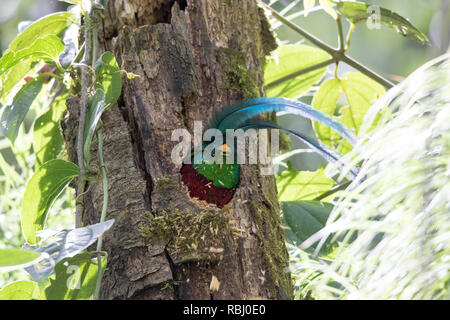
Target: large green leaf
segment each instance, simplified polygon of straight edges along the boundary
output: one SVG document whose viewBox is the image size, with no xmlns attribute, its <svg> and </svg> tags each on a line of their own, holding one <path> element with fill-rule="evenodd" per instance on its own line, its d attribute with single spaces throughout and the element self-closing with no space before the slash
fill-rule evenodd
<svg viewBox="0 0 450 320">
<path fill-rule="evenodd" d="M 16 37 L 0 60 L 0 68 L 1 96 L 8 96 L 11 89 L 15 87 L 28 73 L 32 71 L 33 65 L 38 61 L 44 58 L 54 60 L 56 56 L 56 51 L 60 49 L 60 44 L 52 37 L 61 36 L 63 32 L 68 26 L 76 21 L 75 15 L 68 12 L 61 12 L 46 16 L 36 21 L 29 26 L 21 33 Z M 24 57 L 17 59 L 14 58 L 23 50 Z M 36 45 L 36 50 L 31 48 Z M 35 51 L 36 56 L 32 55 Z M 44 38 L 49 41 L 43 41 Z M 41 52 L 47 52 L 45 55 Z"/>
<path fill-rule="evenodd" d="M 98 268 L 97 259 L 91 259 L 91 254 L 87 253 L 82 253 L 71 258 L 65 259 L 56 264 L 55 271 L 55 279 L 50 279 L 51 285 L 46 288 L 45 292 L 48 300 L 87 300 L 92 298 L 94 292 L 98 274 Z M 102 257 L 102 272 L 105 270 L 107 261 L 106 257 Z"/>
<path fill-rule="evenodd" d="M 364 117 L 370 107 L 386 92 L 384 87 L 364 74 L 357 72 L 353 73 L 349 73 L 343 76 L 341 80 L 341 86 L 347 100 L 348 105 L 340 109 L 340 112 L 342 116 L 339 120 L 345 125 L 357 134 L 358 134 Z"/>
<path fill-rule="evenodd" d="M 121 93 L 122 87 L 122 82 L 120 69 L 114 56 L 111 52 L 107 51 L 98 59 L 95 65 L 95 69 L 96 77 L 97 81 L 96 88 L 102 88 L 105 93 L 106 97 L 106 104 L 111 105 L 115 104 Z"/>
<path fill-rule="evenodd" d="M 40 289 L 38 283 L 33 281 L 18 281 L 11 283 L 6 286 L 0 290 L 0 300 L 31 300 L 40 298 Z"/>
<path fill-rule="evenodd" d="M 90 159 L 90 151 L 93 138 L 96 129 L 101 116 L 103 113 L 110 105 L 105 102 L 106 97 L 104 91 L 100 88 L 96 90 L 96 91 L 89 103 L 86 115 L 84 134 L 84 155 L 85 167 L 89 169 Z"/>
<path fill-rule="evenodd" d="M 8 271 L 25 267 L 36 261 L 41 256 L 40 253 L 28 250 L 18 249 L 0 249 L 0 271 Z"/>
<path fill-rule="evenodd" d="M 15 96 L 11 105 L 6 106 L 3 111 L 0 121 L 0 132 L 9 138 L 13 144 L 17 137 L 19 130 L 19 128 L 23 121 L 31 105 L 41 90 L 43 83 L 43 79 L 44 78 L 40 77 L 28 82 L 25 86 L 23 86 Z"/>
<path fill-rule="evenodd" d="M 316 93 L 312 103 L 313 107 L 325 113 L 339 121 L 356 134 L 358 134 L 365 114 L 378 98 L 385 94 L 385 88 L 381 85 L 363 74 L 358 72 L 345 74 L 340 80 L 336 79 L 331 79 L 324 82 Z M 336 149 L 341 153 L 345 153 L 351 150 L 352 146 L 333 131 L 327 127 L 319 123 L 314 123 L 313 126 L 320 141 L 329 146 Z M 342 107 L 338 102 L 343 93 L 347 104 Z"/>
<path fill-rule="evenodd" d="M 275 52 L 272 59 L 269 58 L 265 65 L 264 80 L 266 91 L 266 95 L 270 97 L 280 97 L 297 98 L 307 91 L 315 84 L 322 79 L 326 71 L 327 67 L 325 67 L 300 75 L 288 80 L 278 83 L 282 79 L 287 76 L 330 59 L 330 55 L 324 51 L 307 45 L 287 45 L 279 47 Z"/>
<path fill-rule="evenodd" d="M 42 230 L 45 223 L 48 211 L 56 198 L 61 193 L 74 177 L 78 176 L 79 170 L 75 164 L 59 159 L 55 159 L 45 163 L 36 171 L 27 185 L 23 200 L 21 216 L 22 230 L 26 241 L 31 244 L 37 243 L 39 239 L 36 235 L 36 231 Z"/>
<path fill-rule="evenodd" d="M 54 35 L 49 35 L 42 38 L 38 38 L 32 45 L 26 48 L 15 53 L 12 51 L 8 51 L 0 60 L 0 75 L 7 72 L 10 68 L 28 58 L 32 58 L 39 59 L 49 60 L 57 62 L 60 54 L 64 51 L 65 46 L 61 39 Z"/>
<path fill-rule="evenodd" d="M 58 12 L 46 16 L 38 20 L 33 23 L 14 39 L 14 40 L 10 45 L 8 49 L 16 52 L 23 49 L 27 48 L 31 44 L 35 42 L 38 38 L 42 38 L 48 35 L 61 35 L 64 30 L 71 24 L 76 22 L 76 18 L 74 14 L 69 12 Z"/>
<path fill-rule="evenodd" d="M 314 97 L 312 103 L 313 107 L 317 109 L 334 118 L 335 118 L 335 112 L 338 108 L 338 98 L 342 95 L 343 91 L 341 85 L 340 80 L 332 78 L 326 81 L 322 84 Z M 316 133 L 320 141 L 329 146 L 335 148 L 342 141 L 342 137 L 333 131 L 330 127 L 323 125 L 319 123 L 314 123 L 313 125 Z"/>
<path fill-rule="evenodd" d="M 34 58 L 28 58 L 13 66 L 9 68 L 10 69 L 0 76 L 0 98 L 6 101 L 13 91 L 11 90 L 14 88 L 20 83 L 23 84 L 23 81 L 26 75 L 31 73 L 36 69 L 35 66 L 36 62 Z"/>
<path fill-rule="evenodd" d="M 413 38 L 423 44 L 427 43 L 429 41 L 426 35 L 415 27 L 405 18 L 396 13 L 384 8 L 380 8 L 380 22 L 385 25 L 395 30 L 404 36 Z M 354 24 L 367 21 L 375 13 L 370 10 L 370 5 L 365 3 L 353 1 L 339 1 L 337 4 L 337 9 L 340 14 L 344 16 Z"/>
<path fill-rule="evenodd" d="M 301 244 L 310 237 L 324 227 L 329 216 L 334 206 L 328 203 L 313 201 L 291 201 L 281 203 L 283 214 L 283 223 L 290 228 L 286 230 L 286 237 L 287 241 L 297 246 Z M 321 250 L 328 249 L 328 245 L 325 245 Z"/>
<path fill-rule="evenodd" d="M 54 267 L 57 263 L 66 258 L 70 258 L 80 253 L 91 245 L 105 232 L 110 229 L 114 222 L 113 219 L 102 223 L 76 228 L 72 230 L 59 232 L 52 237 L 53 242 L 51 242 L 47 245 L 39 247 L 35 251 L 41 253 L 45 259 L 38 264 L 40 265 L 33 265 L 24 269 L 37 281 L 40 282 L 55 272 Z"/>
<path fill-rule="evenodd" d="M 297 171 L 291 169 L 284 171 L 276 177 L 279 201 L 289 201 L 312 200 L 323 194 L 331 189 L 335 183 L 334 180 L 325 175 L 324 169 L 320 168 L 316 172 L 308 171 Z"/>
<path fill-rule="evenodd" d="M 36 165 L 40 166 L 48 161 L 56 158 L 60 152 L 64 142 L 60 126 L 60 122 L 63 114 L 66 109 L 65 101 L 68 95 L 64 95 L 57 98 L 51 106 L 49 110 L 38 118 L 35 122 L 33 130 L 33 147 L 36 157 Z"/>
</svg>

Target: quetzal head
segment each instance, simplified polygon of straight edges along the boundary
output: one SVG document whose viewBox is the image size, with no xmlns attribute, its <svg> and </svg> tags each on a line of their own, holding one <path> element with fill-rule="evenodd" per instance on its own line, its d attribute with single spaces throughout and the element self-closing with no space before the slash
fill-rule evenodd
<svg viewBox="0 0 450 320">
<path fill-rule="evenodd" d="M 210 128 L 218 129 L 224 136 L 228 129 L 236 130 L 240 129 L 244 130 L 268 128 L 282 130 L 301 140 L 322 157 L 340 169 L 347 168 L 347 175 L 350 179 L 354 179 L 358 173 L 358 169 L 346 165 L 342 155 L 314 139 L 310 138 L 295 130 L 282 127 L 272 121 L 263 121 L 259 119 L 261 115 L 266 113 L 282 111 L 300 115 L 308 119 L 319 122 L 331 128 L 352 144 L 357 142 L 355 135 L 339 122 L 308 105 L 298 101 L 284 98 L 269 98 L 265 97 L 246 100 L 234 105 L 223 108 L 215 117 Z M 181 179 L 188 188 L 190 196 L 222 207 L 232 199 L 235 190 L 239 183 L 240 175 L 240 165 L 236 162 L 237 151 L 231 149 L 225 144 L 214 141 L 192 150 L 190 155 L 192 164 L 183 164 L 181 171 Z M 219 164 L 217 159 L 223 159 Z"/>
</svg>

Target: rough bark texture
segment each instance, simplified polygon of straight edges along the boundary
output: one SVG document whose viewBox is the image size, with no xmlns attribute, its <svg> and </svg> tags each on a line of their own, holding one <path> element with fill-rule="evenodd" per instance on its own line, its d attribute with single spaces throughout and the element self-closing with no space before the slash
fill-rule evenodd
<svg viewBox="0 0 450 320">
<path fill-rule="evenodd" d="M 107 219 L 115 218 L 115 225 L 104 237 L 104 249 L 109 253 L 108 266 L 102 285 L 102 297 L 106 299 L 245 299 L 256 297 L 275 299 L 289 299 L 292 295 L 291 279 L 288 270 L 288 257 L 280 224 L 280 213 L 273 176 L 262 176 L 257 166 L 241 166 L 241 182 L 231 202 L 224 209 L 190 198 L 180 178 L 180 166 L 171 161 L 171 151 L 177 142 L 170 141 L 173 129 L 186 128 L 192 132 L 193 120 L 202 120 L 205 127 L 214 113 L 224 106 L 241 99 L 262 94 L 264 56 L 276 46 L 263 14 L 254 0 L 151 0 L 110 0 L 100 32 L 103 50 L 112 50 L 121 68 L 141 76 L 132 80 L 124 78 L 123 94 L 118 104 L 103 115 L 104 155 L 109 181 L 110 202 Z M 101 183 L 91 183 L 84 199 L 84 224 L 96 223 L 99 219 L 103 192 Z M 73 139 L 78 115 L 75 100 L 68 104 L 69 116 L 64 127 L 70 157 L 74 158 Z M 213 277 L 219 281 L 219 286 L 211 284 Z M 91 164 L 95 169 L 97 160 L 94 155 Z"/>
</svg>

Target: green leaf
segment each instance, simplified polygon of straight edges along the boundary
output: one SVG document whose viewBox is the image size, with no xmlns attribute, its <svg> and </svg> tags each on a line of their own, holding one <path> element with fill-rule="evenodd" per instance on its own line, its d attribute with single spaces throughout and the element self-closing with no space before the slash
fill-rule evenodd
<svg viewBox="0 0 450 320">
<path fill-rule="evenodd" d="M 335 19 L 337 18 L 337 14 L 335 10 L 334 10 L 332 6 L 332 2 L 329 0 L 319 0 L 319 2 L 323 10 L 329 14 L 333 19 Z"/>
<path fill-rule="evenodd" d="M 324 82 L 316 93 L 312 103 L 313 107 L 325 113 L 334 119 L 339 121 L 356 134 L 358 134 L 364 117 L 368 110 L 373 105 L 375 101 L 385 94 L 385 88 L 381 85 L 363 74 L 358 72 L 345 74 L 340 80 L 336 79 L 331 79 Z M 346 153 L 353 148 L 350 144 L 329 128 L 319 123 L 314 123 L 313 126 L 320 141 L 342 153 Z M 343 106 L 338 103 L 342 94 L 344 94 L 347 104 Z"/>
<path fill-rule="evenodd" d="M 91 259 L 91 255 L 88 253 L 82 253 L 71 258 L 65 259 L 56 264 L 55 271 L 55 279 L 50 279 L 51 285 L 45 289 L 46 296 L 48 300 L 87 300 L 92 298 L 95 288 L 98 272 L 98 268 L 97 259 Z M 107 261 L 106 257 L 102 257 L 102 272 L 105 270 Z"/>
<path fill-rule="evenodd" d="M 44 78 L 40 77 L 29 82 L 21 88 L 14 98 L 12 104 L 5 107 L 2 114 L 0 121 L 0 132 L 9 138 L 13 144 L 17 137 L 19 130 L 19 128 L 23 121 L 31 105 L 41 90 L 43 83 L 43 79 Z"/>
<path fill-rule="evenodd" d="M 326 71 L 327 67 L 321 68 L 279 83 L 280 80 L 289 75 L 330 59 L 330 55 L 324 51 L 310 46 L 302 45 L 287 45 L 279 47 L 274 53 L 273 57 L 266 62 L 264 74 L 264 80 L 267 97 L 276 97 L 281 96 L 289 98 L 297 98 L 306 92 L 315 84 L 322 79 Z"/>
<path fill-rule="evenodd" d="M 2 98 L 6 101 L 11 93 L 13 88 L 17 86 L 19 83 L 23 84 L 23 81 L 26 75 L 30 73 L 35 70 L 36 62 L 34 58 L 28 58 L 13 66 L 9 68 L 10 69 L 0 76 L 0 99 Z"/>
<path fill-rule="evenodd" d="M 84 155 L 85 167 L 89 169 L 90 159 L 90 151 L 93 137 L 99 121 L 102 114 L 110 105 L 105 102 L 106 97 L 104 92 L 101 88 L 97 89 L 88 106 L 85 123 L 84 136 Z"/>
<path fill-rule="evenodd" d="M 41 283 L 41 281 L 54 273 L 54 266 L 63 259 L 73 257 L 80 253 L 91 245 L 105 232 L 110 229 L 114 222 L 114 218 L 105 222 L 77 228 L 67 231 L 63 231 L 58 233 L 52 237 L 53 241 L 49 244 L 38 248 L 34 251 L 41 253 L 45 258 L 37 265 L 33 265 L 24 269 L 33 277 L 33 279 Z"/>
<path fill-rule="evenodd" d="M 33 130 L 33 147 L 36 157 L 36 165 L 40 166 L 49 160 L 56 159 L 62 148 L 64 141 L 61 130 L 60 125 L 64 111 L 66 110 L 66 106 L 65 102 L 67 98 L 66 94 L 55 99 L 55 101 L 47 112 L 40 116 L 35 122 Z"/>
<path fill-rule="evenodd" d="M 323 168 L 320 168 L 316 171 L 298 171 L 290 169 L 285 171 L 278 175 L 276 179 L 278 192 L 278 197 L 279 201 L 289 201 L 312 200 L 323 194 L 331 189 L 335 183 L 334 180 L 326 176 Z"/>
<path fill-rule="evenodd" d="M 347 100 L 348 106 L 342 108 L 340 112 L 342 116 L 340 120 L 346 126 L 351 129 L 357 134 L 358 134 L 364 117 L 370 107 L 386 92 L 384 87 L 364 74 L 357 72 L 353 73 L 349 73 L 343 76 L 341 80 L 341 85 Z"/>
<path fill-rule="evenodd" d="M 0 249 L 0 271 L 9 271 L 26 267 L 28 266 L 40 258 L 41 255 L 38 253 L 33 251 L 20 249 Z"/>
<path fill-rule="evenodd" d="M 36 231 L 42 230 L 45 223 L 48 211 L 56 198 L 61 193 L 74 177 L 79 176 L 79 168 L 73 163 L 58 159 L 54 159 L 45 163 L 36 171 L 27 185 L 23 200 L 21 216 L 22 230 L 27 243 L 34 244 L 39 240 L 36 235 Z"/>
<path fill-rule="evenodd" d="M 121 94 L 122 86 L 122 80 L 121 76 L 120 69 L 114 56 L 111 52 L 107 51 L 98 59 L 95 65 L 95 72 L 97 81 L 96 88 L 102 88 L 105 93 L 106 97 L 105 101 L 107 105 L 112 105 L 116 103 L 118 99 Z"/>
<path fill-rule="evenodd" d="M 289 228 L 286 232 L 286 237 L 287 241 L 297 246 L 299 245 L 310 237 L 324 227 L 333 208 L 333 205 L 327 203 L 315 201 L 297 201 L 293 202 L 282 202 L 281 205 L 283 213 L 283 223 L 287 225 Z M 321 248 L 321 252 L 324 253 L 330 248 L 327 244 Z"/>
<path fill-rule="evenodd" d="M 49 35 L 61 35 L 64 30 L 71 24 L 76 22 L 76 18 L 73 13 L 65 12 L 58 12 L 46 16 L 36 21 L 27 28 L 20 34 L 18 35 L 10 45 L 8 49 L 15 52 L 26 48 L 36 41 L 38 38 L 42 38 Z"/>
<path fill-rule="evenodd" d="M 415 39 L 422 44 L 430 42 L 426 35 L 415 27 L 406 19 L 396 13 L 384 8 L 380 7 L 380 21 L 382 24 L 394 29 L 399 33 L 406 37 L 410 37 Z M 351 1 L 341 1 L 336 3 L 338 12 L 354 24 L 361 22 L 365 22 L 373 16 L 374 12 L 371 12 L 370 5 L 361 2 Z"/>
<path fill-rule="evenodd" d="M 38 283 L 33 281 L 17 281 L 12 283 L 11 283 L 6 286 L 0 290 L 0 300 L 25 300 L 40 299 L 40 289 Z"/>
<path fill-rule="evenodd" d="M 11 51 L 7 52 L 0 60 L 0 75 L 7 72 L 10 68 L 26 59 L 30 58 L 34 58 L 35 60 L 42 59 L 57 62 L 60 55 L 64 50 L 65 46 L 61 39 L 54 35 L 49 35 L 42 38 L 38 38 L 31 46 L 27 48 L 14 53 Z"/>
<path fill-rule="evenodd" d="M 15 87 L 32 69 L 34 64 L 42 58 L 38 53 L 36 57 L 20 58 L 18 63 L 11 62 L 20 51 L 25 50 L 29 55 L 33 51 L 29 46 L 37 45 L 37 53 L 41 50 L 46 50 L 46 41 L 41 40 L 49 36 L 61 36 L 64 30 L 71 24 L 76 22 L 76 18 L 74 14 L 67 12 L 59 12 L 44 17 L 36 21 L 29 26 L 21 33 L 16 37 L 0 60 L 0 65 L 4 65 L 0 69 L 0 79 L 2 87 L 0 91 L 2 96 L 9 95 L 11 89 Z M 60 48 L 60 44 L 56 44 L 55 40 L 56 39 L 46 38 L 53 43 L 48 45 L 49 55 L 52 61 L 56 55 L 55 50 Z M 10 66 L 6 69 L 7 64 Z"/>
<path fill-rule="evenodd" d="M 312 102 L 312 106 L 317 109 L 334 118 L 335 112 L 338 107 L 337 103 L 339 98 L 343 92 L 341 85 L 340 80 L 332 78 L 326 81 L 322 84 L 314 97 Z M 342 140 L 341 136 L 336 133 L 329 127 L 319 123 L 313 123 L 313 126 L 318 137 L 320 141 L 327 145 L 331 147 L 336 148 Z"/>
</svg>

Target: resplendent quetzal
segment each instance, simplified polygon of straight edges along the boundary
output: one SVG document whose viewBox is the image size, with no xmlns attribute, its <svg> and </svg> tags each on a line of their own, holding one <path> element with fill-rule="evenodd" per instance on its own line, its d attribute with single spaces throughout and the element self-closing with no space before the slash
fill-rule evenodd
<svg viewBox="0 0 450 320">
<path fill-rule="evenodd" d="M 183 164 L 181 171 L 181 177 L 184 184 L 188 187 L 190 196 L 222 207 L 231 201 L 235 190 L 239 183 L 240 175 L 240 165 L 235 161 L 227 163 L 226 158 L 230 156 L 229 148 L 224 142 L 227 129 L 242 130 L 267 128 L 272 129 L 279 129 L 296 137 L 302 141 L 322 157 L 339 168 L 343 168 L 342 155 L 326 146 L 294 130 L 281 127 L 273 121 L 261 120 L 260 116 L 267 113 L 282 111 L 300 115 L 311 120 L 319 122 L 331 128 L 352 144 L 356 144 L 356 137 L 352 132 L 339 122 L 308 105 L 298 101 L 284 98 L 276 98 L 264 97 L 246 100 L 234 105 L 223 108 L 214 118 L 210 127 L 218 129 L 224 137 L 223 141 L 213 141 L 191 150 L 191 162 Z M 199 160 L 195 159 L 207 149 L 223 153 L 223 163 L 219 165 L 206 157 Z M 346 174 L 351 180 L 357 175 L 357 169 L 353 168 Z M 237 152 L 231 152 L 235 158 Z"/>
</svg>

